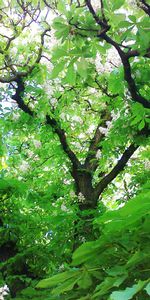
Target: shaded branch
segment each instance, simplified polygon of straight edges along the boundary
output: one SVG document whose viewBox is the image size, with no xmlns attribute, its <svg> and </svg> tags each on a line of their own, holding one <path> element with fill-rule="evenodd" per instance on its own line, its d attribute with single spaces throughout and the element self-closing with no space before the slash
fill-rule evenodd
<svg viewBox="0 0 150 300">
<path fill-rule="evenodd" d="M 144 12 L 150 16 L 150 5 L 144 0 L 139 0 L 138 2 L 139 6 Z"/>
<path fill-rule="evenodd" d="M 107 86 L 105 87 L 102 86 L 99 82 L 97 78 L 96 79 L 97 75 L 95 78 L 95 81 L 98 86 L 103 93 L 110 98 L 114 98 L 120 95 L 118 94 L 112 94 L 108 93 L 108 87 Z"/>
<path fill-rule="evenodd" d="M 149 101 L 142 96 L 141 96 L 137 90 L 137 88 L 134 80 L 132 76 L 131 70 L 131 66 L 128 57 L 127 59 L 125 55 L 123 58 L 122 56 L 122 61 L 124 69 L 124 77 L 127 83 L 128 83 L 128 87 L 133 100 L 136 102 L 140 103 L 141 104 L 146 108 L 150 108 L 150 101 Z"/>
<path fill-rule="evenodd" d="M 58 136 L 63 149 L 72 163 L 74 168 L 79 168 L 81 165 L 79 161 L 74 153 L 69 146 L 67 140 L 65 132 L 60 126 L 56 120 L 48 115 L 46 115 L 46 124 L 51 126 L 54 130 L 54 131 Z M 16 101 L 18 105 L 19 108 L 26 113 L 33 117 L 34 115 L 33 111 L 24 103 L 23 99 L 25 87 L 24 83 L 21 77 L 16 80 L 17 86 L 15 95 L 12 96 L 12 99 Z"/>
<path fill-rule="evenodd" d="M 108 36 L 105 34 L 104 34 L 100 37 L 103 37 L 105 41 L 109 43 L 110 44 L 115 47 L 119 54 L 124 68 L 124 78 L 126 81 L 128 85 L 129 90 L 133 101 L 137 102 L 141 104 L 146 108 L 150 108 L 150 101 L 149 101 L 142 96 L 140 95 L 138 91 L 134 80 L 132 76 L 131 66 L 130 64 L 128 55 L 122 51 L 122 50 L 118 44 Z"/>
<path fill-rule="evenodd" d="M 103 30 L 103 33 L 109 30 L 110 29 L 110 25 L 109 25 L 105 22 L 99 18 L 94 10 L 92 5 L 91 4 L 91 0 L 87 0 L 85 1 L 87 6 L 89 10 L 93 16 L 97 24 L 101 26 Z"/>
<path fill-rule="evenodd" d="M 140 51 L 136 50 L 131 50 L 126 53 L 126 58 L 129 58 L 139 56 L 141 55 Z M 148 58 L 150 58 L 150 47 L 145 54 L 144 53 L 143 57 Z"/>
<path fill-rule="evenodd" d="M 58 123 L 54 118 L 51 118 L 48 114 L 46 117 L 46 123 L 51 126 L 54 130 L 54 131 L 58 136 L 61 144 L 64 151 L 67 155 L 75 168 L 80 168 L 81 166 L 80 162 L 79 161 L 74 153 L 69 146 L 67 140 L 66 135 L 64 130 L 62 129 L 61 128 Z"/>
<path fill-rule="evenodd" d="M 17 78 L 16 81 L 17 85 L 16 92 L 12 97 L 12 99 L 16 101 L 17 103 L 19 108 L 23 111 L 31 116 L 35 115 L 33 113 L 28 106 L 24 103 L 23 99 L 24 93 L 25 88 L 23 80 L 21 78 Z"/>
<path fill-rule="evenodd" d="M 139 147 L 134 144 L 131 144 L 125 151 L 116 165 L 110 172 L 110 173 L 105 176 L 97 185 L 94 190 L 94 193 L 97 198 L 99 197 L 99 196 L 104 190 L 108 185 L 108 184 L 112 182 L 121 171 L 123 171 L 123 170 L 130 158 L 137 149 Z"/>
<path fill-rule="evenodd" d="M 42 32 L 41 37 L 41 41 L 37 56 L 34 62 L 31 66 L 25 65 L 24 66 L 28 67 L 28 70 L 26 71 L 20 71 L 22 72 L 17 71 L 12 67 L 16 65 L 14 63 L 13 65 L 11 58 L 10 59 L 10 65 L 6 66 L 11 68 L 12 74 L 9 76 L 4 77 L 0 77 L 0 82 L 5 83 L 9 83 L 14 81 L 17 82 L 18 80 L 18 78 L 22 78 L 27 76 L 32 72 L 36 65 L 37 64 L 40 62 L 42 54 L 42 52 L 44 44 L 44 38 L 48 31 L 50 31 L 50 27 L 49 27 Z M 8 54 L 7 57 L 9 58 Z M 28 61 L 27 62 L 28 64 Z"/>
<path fill-rule="evenodd" d="M 118 53 L 121 59 L 124 69 L 124 77 L 128 85 L 129 90 L 131 94 L 132 100 L 141 104 L 146 108 L 150 108 L 150 101 L 149 101 L 139 94 L 139 93 L 134 80 L 132 76 L 131 67 L 129 60 L 129 55 L 126 54 L 121 48 L 121 46 L 105 33 L 110 29 L 110 26 L 102 21 L 101 20 L 97 15 L 94 10 L 91 4 L 91 2 L 90 0 L 86 0 L 86 3 L 89 10 L 93 16 L 97 24 L 101 26 L 101 29 L 98 35 L 98 37 L 102 38 L 103 39 L 108 43 L 113 46 L 114 46 Z"/>
</svg>

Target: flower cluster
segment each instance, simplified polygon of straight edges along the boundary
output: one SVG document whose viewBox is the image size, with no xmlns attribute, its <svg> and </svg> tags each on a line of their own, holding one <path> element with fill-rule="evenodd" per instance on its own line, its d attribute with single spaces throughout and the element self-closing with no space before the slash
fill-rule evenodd
<svg viewBox="0 0 150 300">
<path fill-rule="evenodd" d="M 4 300 L 4 296 L 8 295 L 9 293 L 9 289 L 7 285 L 4 285 L 4 286 L 0 288 L 0 300 Z"/>
<path fill-rule="evenodd" d="M 41 143 L 39 140 L 33 140 L 33 143 L 36 148 L 40 148 L 42 144 Z"/>
<path fill-rule="evenodd" d="M 84 203 L 85 202 L 85 198 L 83 194 L 80 192 L 79 192 L 78 196 L 78 200 L 80 203 Z"/>
<path fill-rule="evenodd" d="M 95 62 L 97 71 L 99 74 L 107 72 L 108 73 L 112 72 L 113 71 L 115 67 L 117 67 L 121 64 L 121 60 L 119 56 L 117 51 L 113 48 L 112 48 L 108 50 L 106 54 L 107 55 L 105 63 L 102 63 L 102 58 L 100 54 L 98 53 L 97 53 Z"/>
<path fill-rule="evenodd" d="M 30 167 L 28 163 L 29 162 L 23 161 L 22 162 L 22 163 L 19 168 L 21 170 L 19 171 L 26 172 L 28 171 Z"/>
</svg>

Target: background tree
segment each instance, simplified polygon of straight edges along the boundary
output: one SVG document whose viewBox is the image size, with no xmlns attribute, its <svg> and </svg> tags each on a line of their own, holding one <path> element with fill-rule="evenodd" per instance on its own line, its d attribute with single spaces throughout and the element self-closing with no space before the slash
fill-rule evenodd
<svg viewBox="0 0 150 300">
<path fill-rule="evenodd" d="M 89 1 L 59 1 L 55 3 L 48 1 L 35 1 L 29 2 L 21 1 L 1 2 L 1 45 L 0 50 L 1 72 L 0 78 L 1 86 L 2 112 L 2 129 L 3 133 L 2 144 L 2 212 L 1 221 L 2 233 L 6 235 L 1 247 L 1 257 L 6 263 L 2 264 L 2 271 L 6 278 L 9 274 L 17 276 L 21 274 L 30 278 L 38 278 L 58 268 L 64 260 L 70 262 L 72 250 L 86 240 L 94 239 L 99 236 L 98 225 L 92 230 L 91 221 L 103 211 L 103 203 L 110 208 L 117 208 L 121 201 L 128 200 L 140 190 L 140 183 L 144 184 L 147 180 L 149 172 L 146 161 L 148 153 L 147 144 L 149 133 L 149 87 L 148 83 L 149 71 L 149 37 L 148 30 L 149 4 L 144 1 L 116 1 L 111 1 Z M 43 244 L 51 260 L 50 266 L 47 260 L 42 254 Z M 8 257 L 4 255 L 5 249 L 10 249 Z M 15 271 L 11 271 L 14 262 L 17 267 Z M 22 281 L 24 286 L 28 283 L 23 277 Z M 11 261 L 15 254 L 20 256 Z M 39 264 L 34 263 L 38 256 Z M 12 227 L 12 218 L 16 224 Z M 57 245 L 61 246 L 61 255 Z M 21 253 L 27 245 L 28 249 Z"/>
</svg>

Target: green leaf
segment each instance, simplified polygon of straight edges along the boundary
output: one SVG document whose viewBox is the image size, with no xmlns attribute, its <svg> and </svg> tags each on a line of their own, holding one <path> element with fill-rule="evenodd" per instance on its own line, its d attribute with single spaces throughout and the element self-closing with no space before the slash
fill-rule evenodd
<svg viewBox="0 0 150 300">
<path fill-rule="evenodd" d="M 106 277 L 104 281 L 99 285 L 96 287 L 95 292 L 92 298 L 93 299 L 94 299 L 100 296 L 104 295 L 113 287 L 117 287 L 121 285 L 127 277 L 127 274 L 119 277 Z"/>
<path fill-rule="evenodd" d="M 120 291 L 116 291 L 112 292 L 111 297 L 110 295 L 110 300 L 128 300 L 132 299 L 134 295 L 136 295 L 142 288 L 143 290 L 143 288 L 147 282 L 148 281 L 139 281 L 138 283 L 134 285 L 130 288 L 126 288 L 125 290 Z"/>
<path fill-rule="evenodd" d="M 83 58 L 82 58 L 76 63 L 77 67 L 77 71 L 82 78 L 85 79 L 87 78 L 87 76 L 88 62 Z"/>
<path fill-rule="evenodd" d="M 67 52 L 63 49 L 61 48 L 57 48 L 52 51 L 54 51 L 52 57 L 52 61 L 54 61 L 65 56 L 67 56 Z"/>
<path fill-rule="evenodd" d="M 58 30 L 63 28 L 61 27 L 66 24 L 64 24 L 65 22 L 64 18 L 60 17 L 56 17 L 53 21 L 53 25 L 52 26 L 53 28 Z"/>
<path fill-rule="evenodd" d="M 79 286 L 83 289 L 85 289 L 89 288 L 92 284 L 92 279 L 89 273 L 87 272 L 89 271 L 84 271 L 81 277 L 77 282 Z"/>
<path fill-rule="evenodd" d="M 63 70 L 65 65 L 65 61 L 63 61 L 61 62 L 57 64 L 56 63 L 56 67 L 55 65 L 54 67 L 51 74 L 51 79 L 53 79 L 57 77 L 59 73 Z"/>
<path fill-rule="evenodd" d="M 69 33 L 69 27 L 66 25 L 64 25 L 59 31 L 55 32 L 55 35 L 57 39 L 62 39 L 63 41 L 68 37 Z"/>
<path fill-rule="evenodd" d="M 136 17 L 133 15 L 129 15 L 128 18 L 134 23 L 136 23 Z"/>
<path fill-rule="evenodd" d="M 52 287 L 65 281 L 68 279 L 73 278 L 71 277 L 76 277 L 79 273 L 78 271 L 70 270 L 72 271 L 67 271 L 53 276 L 49 278 L 41 280 L 37 285 L 36 288 L 47 288 Z"/>
<path fill-rule="evenodd" d="M 147 293 L 150 297 L 150 282 L 149 282 L 144 289 L 144 291 L 145 289 Z"/>
<path fill-rule="evenodd" d="M 119 23 L 119 27 L 122 28 L 127 28 L 133 26 L 133 24 L 128 21 L 122 21 Z"/>
<path fill-rule="evenodd" d="M 104 281 L 99 285 L 96 287 L 95 292 L 93 295 L 92 299 L 94 299 L 101 296 L 106 294 L 109 290 L 110 289 L 112 288 L 116 280 L 114 277 L 106 277 Z"/>
<path fill-rule="evenodd" d="M 57 8 L 60 13 L 64 13 L 65 15 L 66 11 L 66 6 L 64 2 L 65 1 L 59 0 L 57 7 Z"/>
<path fill-rule="evenodd" d="M 143 119 L 138 126 L 138 129 L 141 130 L 143 129 L 145 125 L 145 121 Z"/>
<path fill-rule="evenodd" d="M 140 122 L 141 120 L 141 116 L 139 115 L 137 115 L 133 120 L 131 123 L 131 126 L 136 124 Z"/>
<path fill-rule="evenodd" d="M 72 289 L 76 283 L 78 279 L 72 278 L 71 278 L 64 283 L 56 288 L 52 290 L 52 295 L 58 295 L 64 293 L 64 292 L 72 290 Z"/>
<path fill-rule="evenodd" d="M 66 77 L 65 78 L 65 82 L 69 83 L 71 85 L 75 85 L 76 81 L 76 72 L 75 72 L 73 64 L 70 64 L 67 70 Z"/>
<path fill-rule="evenodd" d="M 76 265 L 80 264 L 87 259 L 89 258 L 87 257 L 91 257 L 92 254 L 95 250 L 95 255 L 96 253 L 96 243 L 94 242 L 88 242 L 86 243 L 81 245 L 73 254 L 73 261 L 72 265 Z"/>
<path fill-rule="evenodd" d="M 124 4 L 125 0 L 116 0 L 118 1 L 113 1 L 113 8 L 112 6 L 113 11 L 118 9 Z"/>
</svg>

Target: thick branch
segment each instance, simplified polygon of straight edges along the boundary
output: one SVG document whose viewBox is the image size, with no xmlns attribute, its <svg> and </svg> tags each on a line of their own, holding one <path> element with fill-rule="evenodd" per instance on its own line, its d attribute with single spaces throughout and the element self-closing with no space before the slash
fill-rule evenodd
<svg viewBox="0 0 150 300">
<path fill-rule="evenodd" d="M 65 131 L 62 129 L 61 128 L 56 120 L 47 115 L 46 118 L 47 124 L 51 126 L 54 130 L 55 132 L 58 136 L 64 151 L 67 155 L 75 168 L 79 168 L 81 166 L 79 161 L 74 153 L 69 146 L 67 141 Z"/>
<path fill-rule="evenodd" d="M 146 108 L 150 108 L 150 101 L 149 101 L 143 97 L 138 93 L 136 85 L 134 80 L 132 76 L 131 67 L 128 56 L 129 55 L 123 52 L 118 44 L 105 34 L 102 35 L 102 36 L 105 40 L 107 42 L 115 47 L 119 54 L 122 61 L 122 62 L 124 69 L 124 77 L 128 85 L 128 87 L 132 97 L 132 100 L 141 104 Z"/>
<path fill-rule="evenodd" d="M 134 80 L 132 76 L 131 67 L 128 56 L 128 53 L 127 55 L 123 52 L 118 44 L 105 34 L 102 35 L 102 36 L 105 40 L 107 42 L 115 47 L 119 54 L 122 61 L 122 62 L 124 69 L 124 77 L 128 85 L 128 87 L 132 97 L 132 100 L 141 104 L 146 108 L 150 108 L 150 102 L 139 94 L 137 90 L 137 88 Z"/>
<path fill-rule="evenodd" d="M 57 135 L 58 135 L 60 141 L 64 151 L 67 155 L 75 168 L 79 168 L 81 166 L 79 161 L 74 153 L 69 146 L 67 141 L 65 131 L 62 129 L 61 128 L 56 120 L 48 115 L 46 117 L 46 123 L 52 127 Z M 18 86 L 17 86 L 15 95 L 12 96 L 12 100 L 13 98 L 17 103 L 20 109 L 31 116 L 34 116 L 34 114 L 28 106 L 24 103 L 23 98 L 25 87 L 24 83 L 22 79 L 23 78 L 18 78 L 17 81 L 16 80 Z"/>
<path fill-rule="evenodd" d="M 91 2 L 90 0 L 86 0 L 87 8 L 88 6 L 89 10 L 93 16 L 93 17 L 98 25 L 100 25 L 104 31 L 102 29 L 100 32 L 98 36 L 98 37 L 102 38 L 108 43 L 115 47 L 116 51 L 117 50 L 122 62 L 124 69 L 124 77 L 128 85 L 132 98 L 133 101 L 140 103 L 146 108 L 150 108 L 150 101 L 149 101 L 140 95 L 138 91 L 134 80 L 132 76 L 131 68 L 128 54 L 124 53 L 119 44 L 116 42 L 106 34 L 106 31 L 108 31 L 110 27 L 105 23 L 100 20 L 100 19 L 95 12 L 91 4 Z M 107 29 L 106 26 L 106 24 L 107 25 Z"/>
<path fill-rule="evenodd" d="M 31 116 L 33 116 L 33 113 L 28 106 L 24 103 L 23 98 L 25 88 L 23 80 L 20 78 L 19 77 L 16 81 L 17 85 L 16 92 L 12 97 L 12 99 L 16 101 L 18 105 L 18 107 L 26 113 L 27 113 Z"/>
<path fill-rule="evenodd" d="M 128 87 L 133 100 L 136 102 L 140 103 L 141 104 L 146 108 L 150 108 L 150 102 L 143 97 L 138 93 L 136 85 L 134 80 L 132 76 L 131 70 L 131 66 L 129 62 L 128 57 L 127 59 L 125 55 L 122 59 L 122 61 L 124 68 L 124 77 L 127 83 L 128 83 Z"/>
<path fill-rule="evenodd" d="M 110 25 L 107 24 L 104 19 L 102 20 L 99 18 L 94 10 L 92 5 L 91 4 L 91 0 L 87 0 L 85 1 L 87 6 L 89 10 L 93 16 L 97 24 L 101 26 L 102 27 L 102 31 L 103 33 L 110 29 Z"/>
<path fill-rule="evenodd" d="M 126 53 L 126 58 L 129 58 L 139 56 L 141 55 L 140 51 L 136 50 L 131 50 Z M 150 48 L 149 49 L 148 48 L 146 52 L 143 56 L 146 58 L 150 58 Z"/>
<path fill-rule="evenodd" d="M 99 182 L 95 188 L 94 193 L 97 198 L 99 197 L 99 196 L 104 190 L 108 185 L 108 184 L 112 182 L 121 171 L 123 171 L 123 170 L 130 158 L 137 149 L 139 147 L 134 144 L 131 144 L 125 151 L 120 159 L 114 168 L 113 168 L 109 174 L 108 174 Z"/>
</svg>

